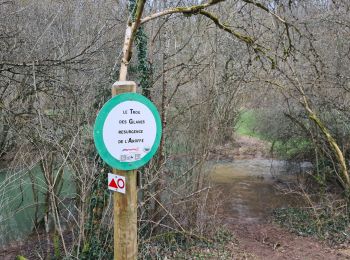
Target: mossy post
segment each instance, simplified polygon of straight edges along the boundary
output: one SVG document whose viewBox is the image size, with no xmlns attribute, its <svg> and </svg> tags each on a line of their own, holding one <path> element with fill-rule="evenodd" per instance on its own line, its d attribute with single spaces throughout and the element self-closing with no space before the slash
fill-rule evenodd
<svg viewBox="0 0 350 260">
<path fill-rule="evenodd" d="M 125 176 L 127 185 L 126 194 L 115 192 L 113 194 L 114 231 L 114 260 L 136 260 L 138 247 L 137 246 L 137 177 L 136 170 L 124 171 L 113 169 L 113 173 L 118 175 Z M 112 89 L 112 96 L 128 92 L 136 92 L 136 83 L 132 81 L 119 81 L 114 83 Z"/>
</svg>

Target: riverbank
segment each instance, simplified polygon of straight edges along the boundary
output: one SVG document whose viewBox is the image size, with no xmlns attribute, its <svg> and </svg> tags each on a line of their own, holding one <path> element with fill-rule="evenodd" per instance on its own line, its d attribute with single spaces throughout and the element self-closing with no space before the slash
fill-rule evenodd
<svg viewBox="0 0 350 260">
<path fill-rule="evenodd" d="M 314 238 L 297 236 L 278 226 L 272 223 L 253 223 L 235 222 L 233 223 L 226 223 L 227 227 L 235 234 L 240 249 L 248 252 L 251 257 L 245 259 L 267 259 L 271 260 L 286 259 L 313 259 L 318 260 L 322 259 L 326 260 L 343 259 L 350 259 L 350 255 L 347 249 L 335 249 L 331 248 L 324 242 Z"/>
<path fill-rule="evenodd" d="M 216 149 L 214 155 L 218 161 L 224 161 L 225 163 L 219 163 L 213 172 L 216 192 L 221 192 L 221 205 L 218 216 L 223 226 L 229 230 L 235 238 L 236 246 L 232 249 L 237 250 L 235 259 L 267 259 L 271 260 L 278 259 L 350 259 L 350 250 L 345 246 L 331 248 L 326 242 L 313 237 L 299 236 L 273 222 L 272 212 L 274 208 L 285 207 L 292 206 L 292 200 L 296 205 L 303 199 L 297 197 L 291 198 L 291 194 L 282 194 L 274 189 L 274 179 L 269 171 L 277 172 L 282 161 L 273 160 L 269 152 L 271 144 L 253 137 L 245 136 L 237 136 L 233 149 L 228 145 Z M 277 178 L 283 178 L 283 174 Z M 271 169 L 268 168 L 271 163 Z"/>
<path fill-rule="evenodd" d="M 270 152 L 271 144 L 268 142 L 254 137 L 243 135 L 234 135 L 234 141 L 217 147 L 211 151 L 210 158 L 212 160 L 221 161 L 225 161 L 225 160 L 229 161 L 236 160 L 259 158 L 274 158 Z"/>
<path fill-rule="evenodd" d="M 271 214 L 265 214 L 277 207 L 289 206 L 283 203 L 290 201 L 294 198 L 282 195 L 273 190 L 274 179 L 269 170 L 274 169 L 279 173 L 283 167 L 283 162 L 272 158 L 269 152 L 271 144 L 253 137 L 245 136 L 237 136 L 234 144 L 229 144 L 218 147 L 211 154 L 212 159 L 219 162 L 220 170 L 214 167 L 214 171 L 219 170 L 222 174 L 216 177 L 212 191 L 219 195 L 217 214 L 218 230 L 214 235 L 210 237 L 210 242 L 196 241 L 192 238 L 174 237 L 164 242 L 164 240 L 148 244 L 145 248 L 141 246 L 139 259 L 150 259 L 142 256 L 143 250 L 148 250 L 147 255 L 155 255 L 162 257 L 152 259 L 266 259 L 270 260 L 279 259 L 350 259 L 350 251 L 346 247 L 334 248 L 329 247 L 326 242 L 310 237 L 299 236 L 274 223 Z M 22 254 L 30 259 L 39 259 L 35 251 L 40 252 L 44 256 L 47 248 L 44 236 L 34 235 L 27 240 L 11 244 L 0 252 L 0 259 L 15 259 L 16 255 Z M 240 178 L 239 182 L 232 178 L 232 174 Z M 238 170 L 242 175 L 237 174 Z M 164 248 L 169 248 L 167 252 Z M 186 240 L 183 244 L 182 239 Z"/>
</svg>

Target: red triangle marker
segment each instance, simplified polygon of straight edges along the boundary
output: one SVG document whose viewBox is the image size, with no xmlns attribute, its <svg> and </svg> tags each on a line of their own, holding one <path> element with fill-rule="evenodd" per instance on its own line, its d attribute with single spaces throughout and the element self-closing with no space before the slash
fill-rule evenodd
<svg viewBox="0 0 350 260">
<path fill-rule="evenodd" d="M 117 190 L 118 187 L 114 179 L 114 177 L 110 183 L 109 182 L 109 187 L 116 188 Z"/>
</svg>

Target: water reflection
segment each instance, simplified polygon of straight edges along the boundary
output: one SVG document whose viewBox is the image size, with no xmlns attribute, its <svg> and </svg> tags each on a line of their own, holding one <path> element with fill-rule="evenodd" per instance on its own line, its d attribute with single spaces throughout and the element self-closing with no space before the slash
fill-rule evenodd
<svg viewBox="0 0 350 260">
<path fill-rule="evenodd" d="M 24 239 L 30 234 L 37 231 L 34 226 L 34 223 L 42 218 L 47 207 L 45 199 L 46 197 L 47 188 L 44 176 L 39 167 L 35 167 L 29 171 L 7 172 L 0 172 L 0 248 L 7 245 L 11 241 L 15 242 Z M 62 179 L 62 188 L 58 198 L 62 203 L 58 204 L 64 209 L 69 207 L 69 203 L 64 203 L 64 199 L 69 198 L 73 198 L 75 195 L 75 186 L 70 172 L 65 168 Z M 30 178 L 30 173 L 32 174 L 32 178 Z"/>
<path fill-rule="evenodd" d="M 275 161 L 260 159 L 253 159 L 251 160 L 238 160 L 228 163 L 219 163 L 214 166 L 210 176 L 212 181 L 215 185 L 214 191 L 221 193 L 220 197 L 223 201 L 223 213 L 225 217 L 234 221 L 247 222 L 260 222 L 265 221 L 274 208 L 300 205 L 301 200 L 294 194 L 283 194 L 276 189 L 276 178 L 288 182 L 296 181 L 297 177 L 295 173 L 300 171 L 304 171 L 310 168 L 310 164 L 304 163 L 302 164 L 288 165 L 283 161 Z"/>
</svg>

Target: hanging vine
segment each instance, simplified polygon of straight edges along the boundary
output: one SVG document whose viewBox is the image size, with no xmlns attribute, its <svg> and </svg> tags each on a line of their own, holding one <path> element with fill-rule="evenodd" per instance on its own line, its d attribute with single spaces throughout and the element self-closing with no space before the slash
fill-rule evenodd
<svg viewBox="0 0 350 260">
<path fill-rule="evenodd" d="M 86 238 L 83 244 L 79 258 L 80 259 L 88 260 L 97 259 L 113 259 L 113 248 L 111 243 L 104 243 L 107 241 L 111 241 L 113 237 L 112 230 L 106 224 L 102 223 L 103 214 L 105 211 L 109 198 L 109 194 L 106 181 L 106 174 L 109 170 L 108 166 L 102 162 L 102 160 L 98 155 L 97 161 L 98 167 L 102 171 L 97 173 L 98 175 L 94 184 L 90 198 L 88 209 L 88 218 L 86 223 L 84 227 L 84 231 Z"/>
<path fill-rule="evenodd" d="M 150 98 L 151 78 L 151 74 L 152 70 L 150 65 L 147 59 L 148 50 L 147 46 L 148 42 L 148 38 L 144 28 L 144 26 L 140 26 L 136 32 L 135 41 L 137 52 L 138 63 L 137 66 L 137 71 L 138 77 L 142 91 L 142 93 L 145 97 Z M 136 6 L 136 0 L 129 0 L 129 4 L 128 8 L 133 22 L 135 18 Z"/>
</svg>

